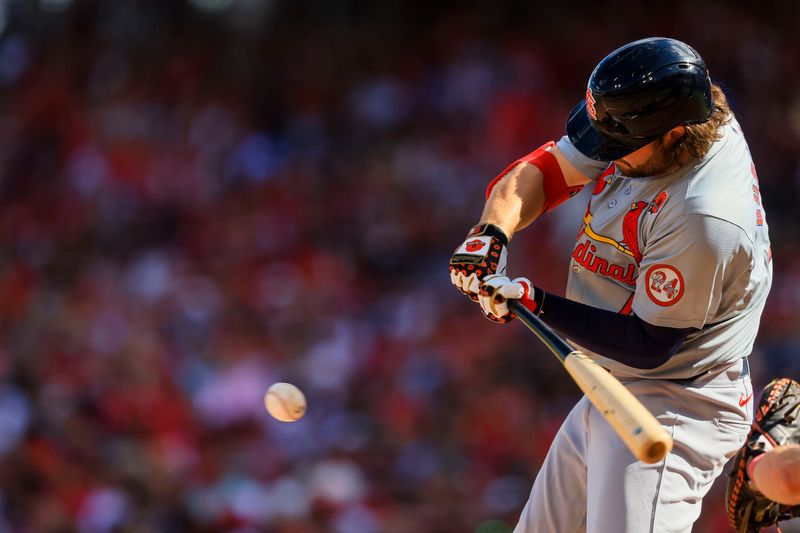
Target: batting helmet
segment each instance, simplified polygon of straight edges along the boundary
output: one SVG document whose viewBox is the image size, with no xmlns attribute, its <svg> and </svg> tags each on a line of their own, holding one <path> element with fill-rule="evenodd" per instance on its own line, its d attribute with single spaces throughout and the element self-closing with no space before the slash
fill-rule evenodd
<svg viewBox="0 0 800 533">
<path fill-rule="evenodd" d="M 714 110 L 710 80 L 705 62 L 695 50 L 685 43 L 670 38 L 649 38 L 630 43 L 607 55 L 595 68 L 590 77 L 585 99 L 572 110 L 566 125 L 568 137 L 579 151 L 595 160 L 610 161 L 624 157 L 679 125 L 706 122 Z"/>
</svg>

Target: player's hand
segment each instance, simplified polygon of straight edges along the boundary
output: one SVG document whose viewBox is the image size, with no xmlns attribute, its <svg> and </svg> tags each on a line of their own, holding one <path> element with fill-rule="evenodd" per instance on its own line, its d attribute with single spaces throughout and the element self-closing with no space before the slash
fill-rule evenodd
<svg viewBox="0 0 800 533">
<path fill-rule="evenodd" d="M 456 249 L 450 261 L 449 266 L 451 281 L 460 291 L 474 301 L 478 301 L 478 293 L 481 282 L 488 276 L 494 274 L 505 274 L 507 259 L 507 250 L 508 238 L 501 229 L 492 224 L 482 224 L 472 228 L 464 242 Z"/>
<path fill-rule="evenodd" d="M 773 497 L 786 498 L 787 502 L 795 502 L 797 495 L 788 494 L 793 490 L 783 491 L 779 487 L 789 465 L 773 453 L 784 446 L 800 444 L 800 419 L 796 416 L 800 409 L 800 383 L 790 378 L 775 379 L 765 387 L 755 408 L 757 419 L 753 424 L 744 444 L 734 459 L 734 467 L 730 473 L 726 490 L 726 509 L 730 526 L 737 531 L 760 531 L 782 520 L 800 516 L 800 505 L 781 505 L 769 498 Z M 769 463 L 776 458 L 781 476 L 771 479 Z M 750 486 L 753 479 L 756 487 Z M 772 459 L 765 457 L 772 454 Z M 778 489 L 774 494 L 771 489 Z"/>
<path fill-rule="evenodd" d="M 495 274 L 486 277 L 480 286 L 478 301 L 486 317 L 494 322 L 505 323 L 516 317 L 508 308 L 508 299 L 533 299 L 535 289 L 529 280 L 523 277 L 516 278 L 512 280 L 503 275 Z"/>
</svg>

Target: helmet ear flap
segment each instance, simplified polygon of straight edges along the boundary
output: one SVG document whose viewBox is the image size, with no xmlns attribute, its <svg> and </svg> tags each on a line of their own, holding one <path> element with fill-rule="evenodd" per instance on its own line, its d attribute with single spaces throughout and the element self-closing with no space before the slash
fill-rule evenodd
<svg viewBox="0 0 800 533">
<path fill-rule="evenodd" d="M 644 140 L 622 135 L 612 136 L 604 134 L 591 121 L 585 107 L 585 102 L 580 102 L 573 109 L 568 118 L 566 126 L 567 136 L 578 151 L 590 158 L 600 161 L 613 161 L 626 156 L 650 142 L 650 140 Z"/>
</svg>

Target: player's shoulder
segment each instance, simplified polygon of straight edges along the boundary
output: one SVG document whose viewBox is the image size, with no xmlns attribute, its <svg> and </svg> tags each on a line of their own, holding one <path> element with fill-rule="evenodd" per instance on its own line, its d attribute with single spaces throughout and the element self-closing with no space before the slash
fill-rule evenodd
<svg viewBox="0 0 800 533">
<path fill-rule="evenodd" d="M 743 132 L 736 120 L 732 119 L 723 129 L 721 138 L 714 143 L 704 158 L 683 170 L 686 174 L 674 183 L 672 194 L 675 199 L 672 206 L 675 216 L 694 215 L 704 215 L 729 222 L 739 227 L 751 237 L 757 225 L 757 209 L 761 207 L 757 188 L 757 180 L 753 163 Z"/>
<path fill-rule="evenodd" d="M 560 155 L 578 172 L 589 181 L 596 182 L 598 178 L 609 166 L 608 162 L 597 161 L 590 158 L 581 153 L 572 143 L 566 135 L 556 142 L 555 146 L 558 150 Z"/>
</svg>

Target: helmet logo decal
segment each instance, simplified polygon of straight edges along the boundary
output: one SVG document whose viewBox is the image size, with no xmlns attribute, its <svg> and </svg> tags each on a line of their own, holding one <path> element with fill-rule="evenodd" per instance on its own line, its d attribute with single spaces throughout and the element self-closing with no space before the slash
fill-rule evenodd
<svg viewBox="0 0 800 533">
<path fill-rule="evenodd" d="M 597 113 L 595 107 L 596 100 L 593 97 L 591 88 L 587 88 L 586 95 L 586 108 L 588 113 L 592 120 L 597 120 Z"/>
</svg>

